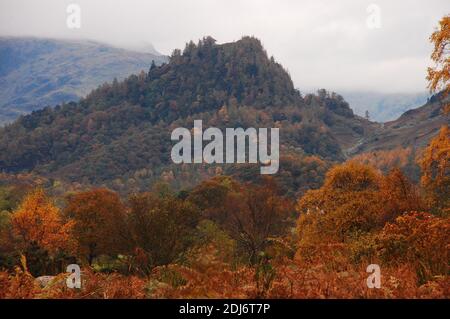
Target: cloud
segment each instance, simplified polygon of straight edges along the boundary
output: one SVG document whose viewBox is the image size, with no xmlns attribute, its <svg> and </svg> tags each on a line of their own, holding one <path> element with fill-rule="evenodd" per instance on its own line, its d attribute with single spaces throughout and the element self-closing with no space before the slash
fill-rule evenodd
<svg viewBox="0 0 450 319">
<path fill-rule="evenodd" d="M 376 1 L 346 0 L 341 1 L 325 0 L 318 1 L 272 0 L 123 0 L 2 0 L 0 4 L 0 34 L 64 38 L 87 38 L 129 48 L 140 48 L 151 42 L 161 53 L 170 54 L 174 48 L 182 48 L 187 41 L 198 39 L 210 34 L 220 43 L 237 40 L 243 35 L 254 35 L 261 39 L 268 52 L 289 70 L 296 86 L 304 92 L 323 87 L 332 90 L 364 90 L 386 92 L 416 92 L 426 90 L 425 74 L 431 48 L 428 38 L 442 16 L 449 13 L 448 0 Z M 78 30 L 71 30 L 66 27 L 66 6 L 74 2 L 81 6 L 82 27 Z M 381 9 L 381 29 L 368 29 L 366 22 L 368 17 L 367 8 L 372 2 Z"/>
</svg>

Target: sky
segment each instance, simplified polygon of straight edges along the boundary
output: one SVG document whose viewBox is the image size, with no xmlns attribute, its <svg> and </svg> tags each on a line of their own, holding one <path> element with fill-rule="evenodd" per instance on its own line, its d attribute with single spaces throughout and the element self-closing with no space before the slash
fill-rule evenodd
<svg viewBox="0 0 450 319">
<path fill-rule="evenodd" d="M 235 41 L 246 35 L 253 35 L 261 40 L 269 55 L 271 55 L 289 71 L 296 87 L 303 92 L 310 92 L 320 88 L 337 91 L 371 91 L 389 93 L 408 93 L 426 91 L 426 68 L 432 64 L 429 58 L 432 48 L 428 39 L 442 17 L 450 12 L 450 0 L 399 0 L 395 1 L 329 0 L 154 0 L 0 0 L 0 36 L 32 36 L 52 38 L 91 39 L 130 49 L 142 50 L 150 44 L 163 54 L 169 54 L 176 48 L 183 48 L 186 42 L 210 35 L 220 43 Z M 80 6 L 80 28 L 67 28 L 67 8 L 72 2 Z"/>
</svg>

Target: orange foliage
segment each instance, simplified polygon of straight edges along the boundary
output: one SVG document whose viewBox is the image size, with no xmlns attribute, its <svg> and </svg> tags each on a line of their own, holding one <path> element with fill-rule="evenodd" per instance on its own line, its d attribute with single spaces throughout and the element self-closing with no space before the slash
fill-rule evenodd
<svg viewBox="0 0 450 319">
<path fill-rule="evenodd" d="M 427 213 L 422 213 L 413 212 L 400 216 L 392 223 L 386 224 L 382 231 L 377 237 L 380 258 L 387 263 L 395 265 L 409 264 L 414 266 L 418 273 L 419 279 L 424 282 L 436 275 L 446 275 L 448 272 L 448 268 L 450 241 L 450 220 L 447 218 L 440 218 Z"/>
<path fill-rule="evenodd" d="M 297 210 L 300 214 L 298 226 L 300 245 L 307 247 L 311 244 L 322 242 L 324 238 L 337 242 L 342 242 L 362 232 L 367 232 L 380 226 L 383 216 L 382 212 L 383 204 L 380 200 L 379 191 L 382 177 L 379 173 L 369 166 L 353 162 L 349 162 L 334 167 L 327 173 L 324 186 L 317 190 L 308 191 L 298 202 Z"/>
<path fill-rule="evenodd" d="M 443 89 L 446 96 L 450 91 L 450 85 L 449 81 L 450 77 L 450 58 L 449 54 L 450 38 L 450 15 L 448 15 L 443 17 L 439 23 L 439 29 L 434 32 L 431 36 L 430 39 L 434 46 L 431 58 L 436 64 L 434 68 L 430 67 L 428 69 L 428 74 L 427 79 L 429 82 L 430 91 L 434 92 Z M 450 113 L 450 104 L 446 104 L 444 107 L 444 113 Z"/>
<path fill-rule="evenodd" d="M 0 291 L 0 298 L 24 298 L 28 299 L 32 298 L 69 299 L 105 299 L 144 298 L 146 295 L 145 280 L 134 276 L 124 276 L 116 273 L 110 274 L 98 274 L 89 269 L 83 269 L 81 276 L 82 280 L 82 284 L 80 289 L 71 289 L 66 286 L 66 279 L 69 273 L 62 273 L 54 277 L 45 287 L 41 287 L 33 277 L 29 273 L 16 269 L 15 273 L 0 272 L 0 285 L 2 288 Z"/>
<path fill-rule="evenodd" d="M 324 237 L 337 242 L 343 242 L 370 231 L 380 229 L 386 221 L 392 220 L 397 216 L 408 211 L 421 209 L 423 204 L 417 189 L 397 168 L 393 170 L 385 177 L 369 166 L 350 161 L 332 168 L 327 174 L 324 186 L 317 190 L 308 191 L 298 202 L 297 210 L 300 214 L 298 221 L 299 240 L 305 247 L 313 243 L 322 242 Z"/>
<path fill-rule="evenodd" d="M 283 264 L 277 268 L 278 274 L 267 297 L 271 298 L 391 298 L 448 298 L 449 294 L 450 280 L 447 278 L 440 278 L 434 281 L 418 287 L 415 271 L 407 265 L 403 265 L 399 267 L 382 267 L 381 289 L 368 289 L 366 283 L 366 279 L 368 275 L 365 271 L 366 265 L 353 265 L 350 263 L 346 263 L 344 268 L 336 271 L 327 269 L 325 266 L 330 260 L 322 260 L 322 263 L 312 265 L 308 267 L 299 262 Z"/>
<path fill-rule="evenodd" d="M 351 160 L 372 166 L 383 171 L 388 171 L 394 167 L 398 167 L 402 168 L 409 164 L 412 159 L 412 151 L 411 147 L 403 148 L 399 147 L 391 150 L 381 150 L 355 155 Z"/>
<path fill-rule="evenodd" d="M 439 209 L 448 216 L 450 212 L 450 131 L 448 126 L 443 126 L 437 136 L 432 140 L 427 148 L 426 148 L 420 161 L 420 165 L 422 169 L 422 175 L 421 182 L 427 193 L 430 205 Z"/>
<path fill-rule="evenodd" d="M 440 217 L 426 213 L 409 212 L 423 208 L 423 203 L 418 190 L 397 168 L 385 176 L 370 166 L 351 161 L 330 169 L 321 188 L 308 191 L 297 203 L 298 218 L 296 235 L 290 234 L 285 224 L 291 210 L 290 202 L 278 194 L 272 179 L 263 180 L 262 185 L 240 184 L 227 177 L 217 177 L 201 184 L 185 196 L 176 197 L 168 193 L 135 195 L 131 197 L 129 210 L 115 193 L 101 189 L 75 194 L 69 197 L 64 216 L 73 220 L 65 224 L 56 207 L 40 189 L 27 196 L 13 216 L 12 224 L 16 235 L 24 245 L 29 239 L 52 252 L 63 248 L 60 236 L 68 239 L 69 234 L 75 235 L 80 253 L 87 258 L 99 254 L 116 254 L 122 251 L 129 255 L 123 257 L 131 264 L 126 275 L 115 273 L 98 273 L 87 267 L 82 268 L 82 289 L 68 289 L 65 283 L 68 274 L 62 272 L 42 288 L 28 271 L 24 261 L 22 267 L 9 272 L 0 272 L 0 298 L 448 298 L 450 294 L 450 280 L 448 276 L 448 260 L 450 225 L 448 217 Z M 447 176 L 439 172 L 446 156 L 437 156 L 440 152 L 428 150 L 430 185 Z M 380 264 L 382 270 L 381 289 L 368 289 L 366 266 L 372 263 Z M 443 143 L 436 142 L 429 147 L 439 148 Z M 251 259 L 252 263 L 243 262 L 243 256 Z M 41 222 L 49 227 L 42 228 Z"/>
<path fill-rule="evenodd" d="M 62 250 L 73 248 L 70 233 L 73 226 L 73 221 L 64 222 L 60 215 L 60 211 L 46 195 L 42 189 L 37 189 L 25 197 L 25 198 L 17 210 L 13 214 L 11 221 L 14 234 L 20 239 L 22 248 L 25 248 L 32 243 L 36 243 L 41 247 L 52 253 Z"/>
<path fill-rule="evenodd" d="M 45 298 L 58 299 L 62 298 L 85 299 L 140 299 L 146 297 L 145 279 L 134 276 L 125 276 L 117 273 L 105 274 L 94 273 L 90 268 L 82 269 L 81 278 L 82 280 L 81 289 L 73 289 L 67 288 L 66 283 L 67 274 L 61 274 L 53 279 L 53 280 L 48 286 L 43 288 L 39 293 L 38 298 Z"/>
<path fill-rule="evenodd" d="M 225 226 L 232 236 L 244 250 L 250 263 L 257 263 L 258 254 L 266 249 L 269 244 L 269 238 L 281 235 L 286 226 L 286 219 L 290 212 L 290 203 L 284 198 L 278 195 L 276 185 L 273 179 L 267 178 L 262 181 L 261 185 L 256 186 L 250 185 L 246 185 L 237 193 L 232 193 L 227 197 L 225 207 L 227 208 L 228 216 Z"/>
<path fill-rule="evenodd" d="M 91 264 L 94 258 L 101 254 L 116 254 L 125 250 L 129 236 L 126 232 L 127 228 L 125 218 L 126 209 L 117 194 L 106 189 L 94 189 L 89 191 L 69 195 L 65 211 L 65 215 L 73 220 L 74 224 L 73 229 L 73 235 L 77 242 L 77 251 L 80 256 Z"/>
<path fill-rule="evenodd" d="M 382 180 L 380 191 L 380 195 L 384 202 L 383 212 L 384 216 L 384 221 L 388 221 L 392 220 L 397 216 L 402 213 L 416 210 L 425 209 L 425 206 L 417 188 L 398 168 L 394 168 Z"/>
<path fill-rule="evenodd" d="M 244 266 L 236 270 L 232 270 L 230 266 L 217 259 L 217 252 L 214 247 L 208 246 L 203 249 L 194 258 L 190 260 L 190 267 L 175 264 L 158 267 L 154 270 L 152 278 L 150 281 L 150 292 L 152 297 L 163 298 L 247 298 L 256 295 L 256 286 L 254 280 L 254 272 L 252 268 Z"/>
<path fill-rule="evenodd" d="M 38 286 L 35 281 L 33 277 L 27 272 L 22 271 L 19 267 L 16 267 L 14 274 L 10 274 L 6 272 L 0 272 L 0 299 L 4 299 L 8 298 L 15 299 L 27 299 L 34 298 L 38 290 Z"/>
<path fill-rule="evenodd" d="M 386 229 L 394 226 L 384 226 L 386 222 L 400 221 L 404 213 L 423 208 L 423 202 L 415 186 L 403 175 L 399 169 L 394 169 L 386 177 L 380 174 L 372 168 L 355 162 L 348 162 L 331 169 L 328 173 L 323 187 L 317 190 L 309 191 L 298 202 L 297 209 L 300 214 L 298 221 L 298 240 L 296 260 L 304 264 L 316 266 L 327 262 L 326 267 L 332 267 L 336 264 L 344 265 L 370 261 L 374 258 L 386 258 L 385 254 L 381 253 L 383 245 L 378 237 L 384 238 Z M 426 229 L 420 228 L 418 224 L 412 224 L 408 230 L 411 234 L 416 232 L 425 239 L 430 232 Z M 396 267 L 407 264 L 414 268 L 416 262 L 423 262 L 422 258 L 429 258 L 423 255 L 415 255 L 415 260 L 405 260 Z M 427 253 L 432 255 L 437 254 L 441 258 L 445 258 L 445 253 L 443 249 L 435 251 L 430 246 L 426 246 Z M 436 245 L 448 245 L 448 239 L 438 235 Z"/>
<path fill-rule="evenodd" d="M 48 286 L 41 288 L 29 274 L 20 271 L 15 274 L 0 272 L 0 298 L 64 298 L 87 299 L 140 298 L 255 298 L 257 294 L 254 269 L 247 267 L 241 267 L 235 270 L 229 269 L 215 268 L 216 264 L 212 261 L 208 268 L 197 269 L 179 265 L 162 266 L 155 269 L 151 277 L 147 279 L 117 274 L 97 274 L 88 269 L 82 272 L 82 289 L 70 289 L 65 286 L 66 273 L 56 276 Z M 382 267 L 382 284 L 380 289 L 368 289 L 366 285 L 367 274 L 364 267 L 348 264 L 347 268 L 340 271 L 330 271 L 319 264 L 311 267 L 306 267 L 300 263 L 288 260 L 276 267 L 276 275 L 264 297 L 271 298 L 449 298 L 450 281 L 448 277 L 441 277 L 418 286 L 416 272 L 407 265 L 396 267 Z"/>
</svg>

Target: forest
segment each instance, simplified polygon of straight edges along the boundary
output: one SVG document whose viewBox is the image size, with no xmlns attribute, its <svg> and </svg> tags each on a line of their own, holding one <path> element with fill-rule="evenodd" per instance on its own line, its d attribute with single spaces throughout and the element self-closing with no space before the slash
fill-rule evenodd
<svg viewBox="0 0 450 319">
<path fill-rule="evenodd" d="M 96 89 L 78 103 L 69 103 L 33 112 L 0 129 L 0 166 L 5 173 L 31 172 L 43 177 L 71 184 L 76 190 L 78 184 L 95 186 L 102 185 L 124 194 L 130 191 L 144 191 L 160 179 L 172 175 L 171 186 L 177 189 L 195 186 L 199 181 L 215 176 L 197 165 L 189 178 L 181 178 L 180 167 L 172 165 L 170 158 L 171 142 L 170 134 L 175 127 L 192 127 L 193 119 L 202 119 L 205 128 L 216 127 L 224 131 L 228 127 L 250 127 L 283 128 L 280 133 L 281 154 L 294 155 L 301 158 L 319 156 L 328 162 L 345 159 L 340 143 L 332 133 L 333 127 L 338 127 L 353 138 L 362 137 L 369 122 L 355 116 L 349 106 L 340 95 L 323 90 L 303 97 L 294 87 L 287 71 L 265 52 L 259 40 L 247 36 L 236 42 L 217 45 L 212 37 L 207 37 L 196 44 L 189 42 L 182 52 L 175 50 L 168 63 L 160 66 L 152 65 L 147 73 L 133 75 L 121 82 L 115 80 Z M 187 180 L 192 181 L 189 186 L 181 184 Z M 222 170 L 231 168 L 222 165 Z"/>
<path fill-rule="evenodd" d="M 354 160 L 335 165 L 327 171 L 323 185 L 297 198 L 284 195 L 272 177 L 265 177 L 258 183 L 244 183 L 227 176 L 216 176 L 189 190 L 174 192 L 167 184 L 159 183 L 150 192 L 136 193 L 124 199 L 111 190 L 99 188 L 65 194 L 61 197 L 50 197 L 43 188 L 31 188 L 26 192 L 22 186 L 1 187 L 0 251 L 2 271 L 0 277 L 2 298 L 285 298 L 448 298 L 450 284 L 448 275 L 449 211 L 449 173 L 450 139 L 448 127 L 443 127 L 440 133 L 430 144 L 420 160 L 422 172 L 420 185 L 415 185 L 396 167 L 385 175 L 371 166 Z M 65 267 L 73 262 L 82 265 L 82 289 L 70 289 L 65 286 Z M 367 264 L 381 264 L 382 284 L 381 289 L 367 289 L 365 280 Z M 52 276 L 49 284 L 39 276 Z"/>
<path fill-rule="evenodd" d="M 294 89 L 288 73 L 264 51 L 258 39 L 246 37 L 235 43 L 218 45 L 209 37 L 196 44 L 189 42 L 183 52 L 175 50 L 169 62 L 121 82 L 103 85 L 81 101 L 34 112 L 0 130 L 0 298 L 429 298 L 449 298 L 450 196 L 450 129 L 445 123 L 423 149 L 399 148 L 349 157 L 336 132 L 358 140 L 373 130 L 373 123 L 355 116 L 341 96 L 323 90 L 304 96 Z M 170 150 L 170 129 L 193 121 L 193 115 L 212 126 L 281 127 L 280 170 L 275 176 L 260 176 L 258 164 L 171 166 L 167 155 Z M 450 91 L 448 46 L 450 42 L 450 16 L 445 16 L 431 38 L 435 67 L 428 70 L 430 89 L 441 96 L 442 112 L 447 118 L 450 110 L 445 98 Z M 81 289 L 66 286 L 68 264 L 78 264 L 81 268 Z M 372 289 L 367 286 L 367 265 L 380 265 L 382 286 Z"/>
</svg>

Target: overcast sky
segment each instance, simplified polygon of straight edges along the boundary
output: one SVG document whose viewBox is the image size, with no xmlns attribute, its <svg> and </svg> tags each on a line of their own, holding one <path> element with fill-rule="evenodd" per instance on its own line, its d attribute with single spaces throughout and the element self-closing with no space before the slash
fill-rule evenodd
<svg viewBox="0 0 450 319">
<path fill-rule="evenodd" d="M 428 39 L 441 17 L 450 13 L 450 0 L 369 1 L 359 0 L 300 1 L 288 0 L 124 0 L 0 0 L 0 35 L 69 38 L 83 38 L 106 42 L 117 46 L 139 48 L 150 42 L 160 53 L 169 54 L 175 48 L 183 48 L 185 43 L 191 39 L 195 41 L 206 35 L 211 35 L 220 43 L 237 40 L 244 35 L 254 35 L 260 39 L 268 52 L 290 72 L 296 87 L 303 91 L 310 91 L 322 87 L 335 91 L 358 90 L 386 92 L 414 92 L 426 90 L 426 68 L 430 63 L 429 57 L 431 49 Z M 78 3 L 81 8 L 81 29 L 69 29 L 66 25 L 67 14 L 66 9 L 69 3 Z M 381 9 L 381 28 L 368 28 L 367 21 L 370 14 L 367 10 L 372 2 Z"/>
</svg>

